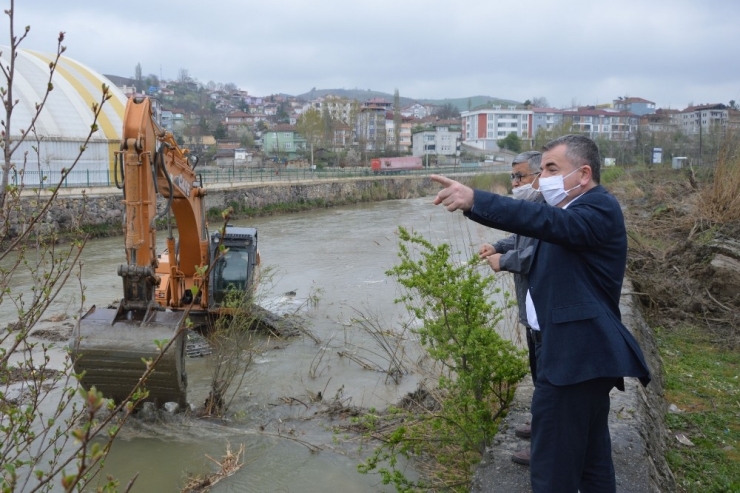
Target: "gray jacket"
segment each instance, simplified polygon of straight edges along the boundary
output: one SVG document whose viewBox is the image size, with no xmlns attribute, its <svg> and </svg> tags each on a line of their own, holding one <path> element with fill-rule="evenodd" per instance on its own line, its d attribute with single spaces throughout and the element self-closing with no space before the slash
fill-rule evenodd
<svg viewBox="0 0 740 493">
<path fill-rule="evenodd" d="M 528 275 L 538 240 L 533 238 L 513 234 L 493 244 L 496 252 L 502 254 L 500 261 L 500 267 L 501 271 L 511 272 L 514 276 L 515 291 L 519 312 L 520 323 L 529 328 L 526 310 L 526 293 L 529 288 Z M 543 202 L 542 196 L 539 196 L 535 202 Z"/>
</svg>

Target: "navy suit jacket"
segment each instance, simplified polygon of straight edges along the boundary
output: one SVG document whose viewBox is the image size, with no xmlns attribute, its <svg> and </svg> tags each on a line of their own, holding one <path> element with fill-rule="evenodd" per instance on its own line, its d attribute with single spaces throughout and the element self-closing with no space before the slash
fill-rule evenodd
<svg viewBox="0 0 740 493">
<path fill-rule="evenodd" d="M 602 187 L 598 186 L 580 196 L 565 209 L 510 198 L 475 190 L 473 207 L 465 216 L 484 225 L 521 235 L 539 239 L 529 273 L 529 288 L 543 338 L 538 361 L 538 373 L 555 385 L 569 385 L 600 377 L 637 377 L 645 386 L 650 380 L 649 371 L 638 343 L 622 323 L 619 302 L 626 265 L 627 241 L 623 216 L 618 201 Z"/>
</svg>

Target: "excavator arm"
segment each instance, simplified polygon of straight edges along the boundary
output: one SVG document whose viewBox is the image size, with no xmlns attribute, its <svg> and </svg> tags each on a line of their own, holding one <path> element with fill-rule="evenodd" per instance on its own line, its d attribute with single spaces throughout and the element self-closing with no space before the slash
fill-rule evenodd
<svg viewBox="0 0 740 493">
<path fill-rule="evenodd" d="M 160 128 L 153 119 L 151 103 L 147 97 L 130 98 L 126 108 L 119 161 L 123 182 L 125 213 L 125 244 L 127 264 L 118 268 L 124 284 L 124 306 L 128 309 L 146 309 L 154 300 L 162 307 L 176 308 L 190 303 L 193 291 L 198 291 L 199 309 L 208 307 L 207 281 L 199 273 L 208 263 L 208 237 L 204 205 L 205 189 L 201 187 L 188 156 L 188 151 L 180 148 L 171 134 Z M 160 258 L 156 252 L 156 222 L 163 217 L 167 218 L 168 233 L 166 254 Z M 171 218 L 174 213 L 180 241 L 175 243 Z M 157 197 L 162 197 L 162 211 L 157 213 Z"/>
</svg>

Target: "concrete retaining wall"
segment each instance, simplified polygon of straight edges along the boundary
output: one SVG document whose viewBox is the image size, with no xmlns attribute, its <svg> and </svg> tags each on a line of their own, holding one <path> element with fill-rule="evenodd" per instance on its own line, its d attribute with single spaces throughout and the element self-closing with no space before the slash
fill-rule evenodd
<svg viewBox="0 0 740 493">
<path fill-rule="evenodd" d="M 206 197 L 206 209 L 219 211 L 238 204 L 241 209 L 259 210 L 266 207 L 284 204 L 313 204 L 318 207 L 384 200 L 412 198 L 433 194 L 440 188 L 427 177 L 374 177 L 349 180 L 295 182 L 291 183 L 281 182 L 266 184 L 227 184 L 209 187 Z M 42 230 L 46 233 L 63 233 L 78 227 L 97 228 L 101 234 L 117 234 L 122 231 L 121 227 L 124 208 L 122 201 L 122 192 L 114 187 L 85 189 L 61 189 L 58 198 L 42 218 Z M 18 233 L 29 220 L 20 213 L 11 214 L 9 228 L 12 236 Z M 42 191 L 39 196 L 27 196 L 23 198 L 23 210 L 30 211 L 51 194 L 47 191 Z"/>
</svg>

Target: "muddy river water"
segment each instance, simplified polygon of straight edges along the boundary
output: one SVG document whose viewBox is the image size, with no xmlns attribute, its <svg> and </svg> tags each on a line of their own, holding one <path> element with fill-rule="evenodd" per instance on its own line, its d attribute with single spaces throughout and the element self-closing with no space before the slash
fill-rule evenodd
<svg viewBox="0 0 740 493">
<path fill-rule="evenodd" d="M 352 320 L 364 315 L 394 332 L 410 319 L 404 307 L 393 303 L 399 292 L 395 282 L 384 273 L 398 261 L 396 228 L 400 225 L 418 231 L 434 242 L 449 241 L 463 262 L 482 242 L 494 240 L 504 235 L 465 220 L 460 213 L 450 214 L 426 197 L 343 207 L 234 222 L 238 225 L 258 227 L 262 264 L 273 272 L 260 288 L 265 303 L 281 303 L 289 308 L 302 306 L 309 296 L 319 300 L 304 312 L 307 327 L 320 343 L 305 335 L 270 344 L 271 349 L 258 352 L 241 382 L 227 419 L 221 420 L 179 416 L 153 420 L 136 419 L 122 432 L 106 462 L 105 473 L 120 478 L 122 485 L 139 472 L 133 491 L 143 492 L 176 491 L 183 484 L 185 472 L 202 473 L 213 471 L 215 465 L 205 455 L 217 459 L 223 456 L 227 442 L 234 451 L 244 444 L 246 464 L 235 474 L 219 483 L 213 491 L 273 492 L 366 492 L 391 491 L 380 484 L 377 477 L 357 474 L 359 441 L 338 440 L 332 430 L 332 416 L 319 414 L 321 407 L 311 401 L 321 391 L 325 402 L 336 398 L 344 405 L 382 409 L 416 388 L 418 377 L 411 371 L 395 383 L 382 372 L 369 370 L 339 352 L 351 354 L 388 366 L 373 339 Z M 122 295 L 116 268 L 123 258 L 122 238 L 94 240 L 86 247 L 83 276 L 87 290 L 85 305 L 104 306 Z M 197 407 L 203 403 L 208 387 L 211 366 L 207 358 L 188 358 L 189 401 Z M 80 295 L 72 289 L 50 311 L 68 311 Z M 317 445 L 322 449 L 315 453 L 300 442 Z"/>
</svg>

